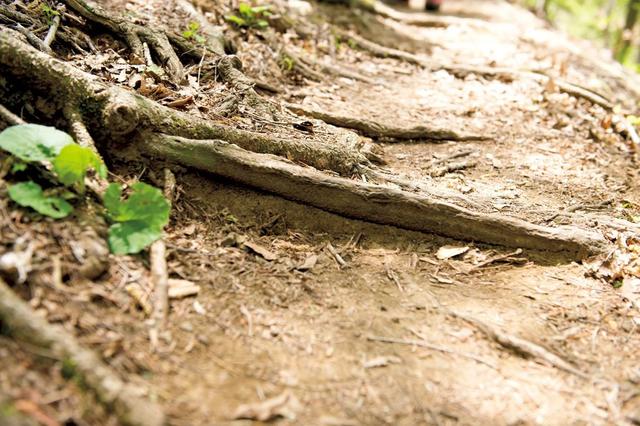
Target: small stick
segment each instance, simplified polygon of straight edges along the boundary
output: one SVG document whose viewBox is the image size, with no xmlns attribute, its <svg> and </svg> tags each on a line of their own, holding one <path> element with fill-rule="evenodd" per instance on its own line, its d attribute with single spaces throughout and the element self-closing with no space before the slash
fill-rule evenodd
<svg viewBox="0 0 640 426">
<path fill-rule="evenodd" d="M 0 104 L 0 119 L 1 119 L 10 125 L 15 125 L 24 124 L 26 123 L 23 119 L 18 116 L 14 114 L 9 110 L 7 108 Z"/>
<path fill-rule="evenodd" d="M 60 15 L 57 15 L 53 17 L 52 21 L 52 25 L 51 25 L 47 34 L 44 39 L 43 44 L 48 47 L 50 47 L 56 36 L 61 20 Z"/>
<path fill-rule="evenodd" d="M 398 344 L 422 347 L 444 353 L 458 356 L 472 360 L 476 362 L 487 366 L 496 370 L 496 366 L 473 355 L 459 352 L 440 346 L 431 344 L 423 340 L 407 339 L 402 339 L 379 336 L 368 336 L 366 340 L 387 343 Z"/>
<path fill-rule="evenodd" d="M 510 350 L 524 358 L 531 358 L 541 360 L 554 367 L 571 374 L 584 379 L 590 379 L 587 374 L 577 369 L 560 357 L 552 353 L 548 350 L 530 341 L 506 333 L 496 329 L 479 320 L 449 311 L 448 313 L 453 317 L 461 319 L 474 326 L 489 338 L 503 347 Z"/>
<path fill-rule="evenodd" d="M 345 261 L 331 244 L 332 243 L 327 243 L 326 247 L 327 249 L 335 259 L 340 266 L 342 267 L 346 267 L 347 265 L 346 261 Z"/>
<path fill-rule="evenodd" d="M 161 332 L 166 326 L 169 308 L 169 296 L 168 275 L 166 259 L 166 248 L 164 240 L 161 238 L 153 243 L 150 248 L 151 287 L 153 290 L 153 313 L 151 321 L 150 334 L 151 345 L 155 349 L 158 345 L 158 338 Z M 164 168 L 164 194 L 168 201 L 172 204 L 176 184 L 174 175 L 168 168 Z"/>
</svg>

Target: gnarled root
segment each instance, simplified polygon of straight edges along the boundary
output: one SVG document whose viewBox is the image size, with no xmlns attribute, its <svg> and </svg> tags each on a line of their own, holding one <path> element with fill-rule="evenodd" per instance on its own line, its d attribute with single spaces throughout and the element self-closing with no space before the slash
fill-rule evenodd
<svg viewBox="0 0 640 426">
<path fill-rule="evenodd" d="M 341 174 L 349 176 L 362 166 L 370 163 L 367 157 L 352 143 L 321 143 L 307 137 L 296 139 L 272 136 L 240 129 L 193 117 L 188 114 L 173 110 L 150 100 L 117 87 L 106 86 L 94 77 L 38 51 L 15 38 L 12 30 L 0 29 L 0 63 L 6 76 L 11 76 L 18 81 L 29 81 L 30 85 L 48 91 L 51 99 L 57 99 L 56 109 L 63 110 L 66 104 L 83 105 L 82 121 L 88 128 L 95 129 L 94 138 L 98 141 L 127 141 L 130 134 L 144 130 L 165 132 L 185 137 L 223 139 L 253 151 L 278 155 L 321 169 L 329 169 Z"/>
</svg>

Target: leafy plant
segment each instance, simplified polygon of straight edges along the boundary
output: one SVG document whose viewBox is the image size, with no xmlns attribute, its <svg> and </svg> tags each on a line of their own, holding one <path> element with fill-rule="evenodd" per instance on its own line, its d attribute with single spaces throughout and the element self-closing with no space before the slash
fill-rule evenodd
<svg viewBox="0 0 640 426">
<path fill-rule="evenodd" d="M 46 4 L 42 4 L 42 8 L 41 6 L 42 11 L 46 18 L 49 25 L 51 25 L 53 18 L 60 15 L 59 11 L 50 7 L 50 6 Z"/>
<path fill-rule="evenodd" d="M 73 185 L 81 194 L 84 190 L 84 182 L 88 171 L 93 168 L 99 178 L 106 179 L 107 169 L 101 158 L 93 150 L 77 145 L 68 134 L 52 127 L 29 124 L 8 127 L 0 133 L 0 147 L 14 156 L 9 158 L 14 161 L 12 172 L 25 170 L 28 163 L 51 163 L 57 183 L 67 186 Z M 118 254 L 137 253 L 162 236 L 162 230 L 168 221 L 170 208 L 169 204 L 157 188 L 138 182 L 131 186 L 132 192 L 126 200 L 122 200 L 122 187 L 117 184 L 110 184 L 104 194 L 103 200 L 108 216 L 113 223 L 109 230 L 109 242 L 112 252 Z M 74 197 L 72 192 L 67 191 L 61 196 L 46 194 L 63 188 L 59 186 L 51 191 L 44 191 L 40 185 L 32 181 L 26 181 L 9 186 L 8 191 L 9 197 L 20 206 L 31 208 L 43 215 L 58 219 L 68 216 L 73 210 L 73 206 L 64 199 Z"/>
<path fill-rule="evenodd" d="M 163 229 L 169 219 L 170 206 L 159 189 L 143 183 L 137 182 L 131 186 L 132 191 L 126 200 L 122 200 L 122 188 L 119 184 L 111 183 L 105 192 L 103 199 L 109 218 L 115 223 L 110 227 L 108 240 L 112 252 L 116 254 L 137 253 L 157 239 L 161 237 Z"/>
<path fill-rule="evenodd" d="M 259 6 L 252 6 L 247 3 L 240 3 L 238 7 L 238 15 L 229 15 L 225 17 L 225 19 L 240 28 L 254 28 L 263 29 L 269 27 L 269 22 L 265 18 L 271 16 L 271 5 Z"/>
<path fill-rule="evenodd" d="M 202 44 L 207 40 L 203 36 L 198 33 L 201 25 L 197 22 L 192 21 L 188 25 L 187 29 L 181 33 L 183 37 L 188 40 L 192 40 L 198 43 Z"/>
<path fill-rule="evenodd" d="M 54 218 L 64 218 L 72 212 L 73 208 L 67 201 L 59 197 L 45 195 L 40 185 L 32 181 L 28 181 L 13 185 L 8 188 L 9 197 L 18 204 L 24 207 L 29 207 L 41 214 Z"/>
<path fill-rule="evenodd" d="M 282 69 L 287 72 L 289 72 L 293 70 L 295 66 L 295 60 L 286 54 L 284 52 L 280 57 L 279 64 Z"/>
<path fill-rule="evenodd" d="M 58 180 L 64 185 L 71 185 L 79 182 L 82 188 L 84 188 L 84 180 L 89 168 L 93 168 L 100 178 L 106 179 L 107 174 L 107 170 L 101 158 L 92 150 L 88 148 L 80 146 L 74 143 L 64 147 L 53 161 L 53 167 L 58 177 Z"/>
<path fill-rule="evenodd" d="M 25 125 L 11 126 L 0 133 L 0 147 L 24 162 L 49 161 L 53 160 L 66 145 L 75 144 L 70 135 L 54 128 L 35 124 L 23 124 Z"/>
</svg>

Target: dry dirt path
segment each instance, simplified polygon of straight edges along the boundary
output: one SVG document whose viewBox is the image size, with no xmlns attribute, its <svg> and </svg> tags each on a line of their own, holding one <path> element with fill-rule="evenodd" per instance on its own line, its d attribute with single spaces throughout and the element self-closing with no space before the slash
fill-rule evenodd
<svg viewBox="0 0 640 426">
<path fill-rule="evenodd" d="M 120 301 L 128 284 L 144 281 L 147 271 L 139 261 L 126 258 L 114 262 L 98 294 L 93 284 L 78 285 L 70 295 L 51 292 L 31 304 L 73 323 L 82 341 L 99 351 L 116 369 L 144 384 L 164 407 L 172 425 L 248 425 L 256 422 L 232 419 L 244 405 L 282 397 L 280 405 L 265 411 L 283 415 L 273 423 L 297 425 L 428 425 L 479 424 L 505 425 L 630 424 L 640 422 L 640 370 L 636 361 L 640 343 L 640 316 L 634 279 L 619 288 L 588 276 L 587 266 L 535 253 L 471 243 L 352 220 L 234 184 L 207 174 L 179 173 L 179 196 L 167 238 L 169 270 L 173 277 L 194 281 L 202 288 L 197 297 L 173 301 L 169 329 L 171 337 L 156 353 L 150 350 L 143 313 Z M 239 43 L 239 54 L 249 75 L 286 88 L 272 99 L 299 104 L 312 109 L 404 128 L 428 125 L 478 137 L 460 141 L 373 139 L 382 146 L 389 169 L 442 197 L 479 211 L 504 213 L 538 224 L 570 223 L 588 229 L 604 229 L 612 218 L 628 219 L 637 212 L 640 200 L 631 146 L 622 137 L 602 127 L 612 112 L 558 89 L 558 85 L 527 76 L 491 76 L 425 68 L 389 58 L 376 58 L 347 48 L 325 58 L 378 81 L 376 85 L 337 77 L 331 83 L 281 79 L 259 65 L 265 58 Z M 525 11 L 504 2 L 447 0 L 442 14 L 464 17 L 446 27 L 418 27 L 374 16 L 362 17 L 360 32 L 372 39 L 392 34 L 397 44 L 435 67 L 439 64 L 533 70 L 599 91 L 613 101 L 629 105 L 616 80 L 576 54 L 583 45 L 567 50 L 568 40 Z M 314 5 L 323 17 L 341 23 L 330 6 Z M 444 245 L 460 248 L 462 255 L 437 256 Z M 7 358 L 27 356 L 8 345 L 0 353 Z M 259 244 L 263 253 L 241 249 L 243 239 Z M 295 48 L 313 53 L 317 47 L 300 45 Z M 0 384 L 6 390 L 15 374 Z"/>
</svg>

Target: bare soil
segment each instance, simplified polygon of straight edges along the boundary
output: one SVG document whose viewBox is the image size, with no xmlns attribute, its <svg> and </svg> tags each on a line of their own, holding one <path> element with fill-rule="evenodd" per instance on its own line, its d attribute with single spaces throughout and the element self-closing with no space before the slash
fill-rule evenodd
<svg viewBox="0 0 640 426">
<path fill-rule="evenodd" d="M 111 257 L 109 271 L 95 281 L 75 280 L 70 272 L 54 283 L 52 256 L 74 263 L 73 244 L 82 226 L 79 221 L 39 222 L 0 199 L 0 251 L 9 249 L 18 237 L 27 234 L 39 245 L 32 262 L 42 278 L 14 289 L 51 322 L 63 324 L 122 374 L 162 404 L 172 425 L 247 425 L 261 422 L 235 419 L 239 407 L 288 394 L 273 423 L 285 425 L 466 425 L 573 425 L 636 424 L 640 421 L 638 280 L 627 276 L 620 288 L 589 274 L 589 263 L 570 263 L 541 252 L 523 252 L 352 220 L 196 171 L 177 168 L 178 192 L 166 238 L 170 277 L 193 281 L 202 288 L 196 297 L 172 300 L 168 333 L 154 352 L 150 346 L 145 313 L 125 289 L 131 283 L 149 293 L 147 256 Z M 334 113 L 404 127 L 426 124 L 487 137 L 471 141 L 366 140 L 381 147 L 388 168 L 395 174 L 426 185 L 436 195 L 477 211 L 502 213 L 546 225 L 571 223 L 587 229 L 605 229 L 604 219 L 634 220 L 640 205 L 634 145 L 608 125 L 613 112 L 524 76 L 510 79 L 471 74 L 464 77 L 375 56 L 341 43 L 334 52 L 319 35 L 316 43 L 291 39 L 295 50 L 353 70 L 379 81 L 376 86 L 341 77 L 315 82 L 279 67 L 277 54 L 255 33 L 232 33 L 248 76 L 283 89 L 281 93 L 260 92 L 274 102 L 293 102 Z M 361 34 L 379 43 L 414 53 L 433 63 L 545 70 L 546 74 L 602 91 L 625 108 L 634 102 L 599 71 L 562 47 L 566 44 L 597 50 L 582 41 L 570 40 L 523 9 L 497 0 L 446 0 L 441 14 L 461 18 L 459 24 L 442 27 L 419 27 L 316 2 L 309 23 L 354 21 Z M 0 338 L 0 390 L 5 405 L 42 424 L 117 424 L 82 391 L 82 385 L 62 379 L 60 365 L 35 349 L 4 337 Z M 531 342 L 564 359 L 576 370 L 572 373 L 496 341 L 464 317 L 475 319 L 501 332 Z M 185 19 L 147 1 L 108 1 L 103 6 L 153 16 L 182 28 Z M 160 165 L 126 163 L 117 159 L 111 168 L 127 182 L 139 177 L 153 181 Z M 208 115 L 222 98 L 220 86 L 212 85 L 187 108 Z M 436 255 L 443 246 L 468 247 L 462 255 L 441 259 Z M 263 122 L 261 130 L 277 132 L 283 124 Z M 242 241 L 254 242 L 265 250 L 262 254 L 243 246 Z M 98 74 L 88 58 L 72 58 Z M 240 125 L 258 125 L 247 116 L 236 119 Z"/>
</svg>

